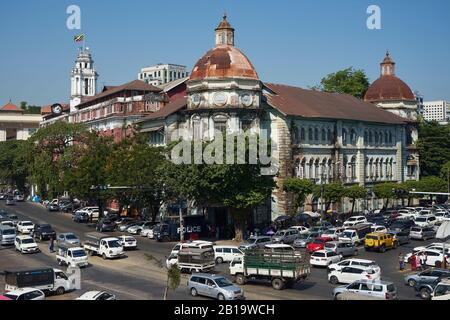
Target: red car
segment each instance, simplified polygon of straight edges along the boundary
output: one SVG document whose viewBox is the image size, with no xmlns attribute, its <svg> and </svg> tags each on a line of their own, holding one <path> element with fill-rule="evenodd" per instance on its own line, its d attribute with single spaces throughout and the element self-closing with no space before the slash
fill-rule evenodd
<svg viewBox="0 0 450 320">
<path fill-rule="evenodd" d="M 328 242 L 333 241 L 333 239 L 328 237 L 318 237 L 312 242 L 307 245 L 306 249 L 309 254 L 314 253 L 314 252 L 319 250 L 323 250 L 324 248 L 325 243 Z"/>
</svg>

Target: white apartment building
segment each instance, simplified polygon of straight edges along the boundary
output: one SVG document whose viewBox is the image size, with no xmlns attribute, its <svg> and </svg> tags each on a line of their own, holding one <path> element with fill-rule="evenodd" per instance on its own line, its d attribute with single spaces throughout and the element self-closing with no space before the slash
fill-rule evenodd
<svg viewBox="0 0 450 320">
<path fill-rule="evenodd" d="M 138 75 L 138 79 L 145 82 L 150 85 L 157 86 L 180 79 L 189 76 L 189 74 L 185 66 L 173 64 L 156 64 L 158 65 L 146 67 L 141 69 L 141 71 Z"/>
<path fill-rule="evenodd" d="M 424 110 L 423 115 L 425 120 L 428 121 L 446 122 L 449 121 L 450 117 L 450 102 L 447 102 L 443 100 L 438 100 L 440 101 L 432 101 L 424 102 Z"/>
</svg>

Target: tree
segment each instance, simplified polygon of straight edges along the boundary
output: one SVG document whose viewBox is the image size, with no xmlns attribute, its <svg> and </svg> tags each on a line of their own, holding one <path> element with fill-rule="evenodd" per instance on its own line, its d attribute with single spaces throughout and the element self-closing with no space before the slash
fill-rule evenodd
<svg viewBox="0 0 450 320">
<path fill-rule="evenodd" d="M 26 112 L 23 113 L 28 114 L 41 114 L 41 107 L 39 106 L 34 106 L 36 105 L 31 106 L 27 105 L 27 102 L 23 101 L 21 102 L 20 103 L 20 108 Z"/>
<path fill-rule="evenodd" d="M 299 208 L 303 206 L 306 197 L 313 192 L 314 185 L 312 181 L 305 179 L 291 178 L 287 178 L 283 183 L 283 190 L 286 192 L 290 192 L 294 194 L 294 205 L 293 212 L 296 213 Z"/>
<path fill-rule="evenodd" d="M 2 182 L 8 185 L 15 187 L 21 191 L 24 192 L 26 188 L 25 186 L 26 184 L 28 173 L 26 162 L 26 151 L 28 144 L 24 141 L 7 141 L 3 142 L 0 142 L 0 183 Z"/>
<path fill-rule="evenodd" d="M 164 267 L 164 263 L 160 260 L 149 254 L 145 254 L 145 255 L 147 259 L 148 260 L 152 262 L 158 267 L 162 269 L 166 268 L 167 272 L 167 277 L 165 289 L 164 288 L 163 300 L 167 300 L 168 298 L 168 292 L 170 288 L 174 291 L 179 287 L 181 280 L 181 271 L 176 264 L 171 265 L 170 268 Z"/>
<path fill-rule="evenodd" d="M 320 85 L 312 88 L 314 89 L 326 92 L 348 94 L 360 99 L 364 99 L 363 98 L 368 89 L 370 84 L 368 78 L 363 70 L 356 70 L 352 67 L 345 69 L 328 75 L 322 79 Z"/>
<path fill-rule="evenodd" d="M 444 126 L 440 125 L 436 122 L 426 123 L 428 122 L 421 122 L 419 128 L 419 138 L 417 143 L 420 155 L 421 177 L 432 176 L 439 176 L 441 173 L 441 169 L 446 163 L 450 161 L 450 126 Z"/>
<path fill-rule="evenodd" d="M 314 190 L 313 188 L 313 193 L 316 198 L 321 198 L 326 201 L 325 202 L 326 206 L 325 208 L 325 212 L 327 212 L 330 207 L 332 203 L 336 203 L 340 202 L 342 198 L 345 194 L 345 190 L 342 184 L 340 183 L 329 183 L 331 184 L 319 185 L 315 185 Z M 323 188 L 323 190 L 320 189 Z"/>
<path fill-rule="evenodd" d="M 347 198 L 350 198 L 352 202 L 351 215 L 353 214 L 356 201 L 356 200 L 360 199 L 364 199 L 368 197 L 368 192 L 365 188 L 358 185 L 354 185 L 345 189 L 344 193 Z"/>
<path fill-rule="evenodd" d="M 399 188 L 400 189 L 410 192 L 415 190 L 417 191 L 419 190 L 420 182 L 418 181 L 413 180 L 409 180 L 402 183 Z M 418 196 L 414 194 L 409 193 L 406 197 L 408 200 L 408 206 L 410 206 L 413 199 L 418 198 Z"/>
<path fill-rule="evenodd" d="M 394 191 L 397 187 L 398 189 L 398 184 L 394 183 L 382 183 L 374 186 L 373 191 L 374 193 L 378 199 L 385 199 L 384 203 L 383 208 L 387 208 L 389 200 L 389 199 L 393 199 L 395 196 L 393 189 Z"/>
<path fill-rule="evenodd" d="M 447 162 L 447 163 L 442 166 L 441 171 L 441 178 L 447 181 L 447 191 L 449 191 L 450 189 L 450 161 Z"/>
</svg>

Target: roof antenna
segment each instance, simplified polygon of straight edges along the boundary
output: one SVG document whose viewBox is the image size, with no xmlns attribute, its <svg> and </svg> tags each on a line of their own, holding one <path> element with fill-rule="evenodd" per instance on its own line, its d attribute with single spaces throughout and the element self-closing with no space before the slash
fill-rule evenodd
<svg viewBox="0 0 450 320">
<path fill-rule="evenodd" d="M 227 13 L 226 9 L 224 9 L 224 13 L 223 18 L 225 21 L 227 18 Z"/>
</svg>

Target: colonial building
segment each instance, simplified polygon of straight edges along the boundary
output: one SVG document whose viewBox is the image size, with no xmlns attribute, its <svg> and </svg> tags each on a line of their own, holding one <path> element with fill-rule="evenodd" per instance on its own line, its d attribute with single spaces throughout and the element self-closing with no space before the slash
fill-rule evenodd
<svg viewBox="0 0 450 320">
<path fill-rule="evenodd" d="M 152 85 L 157 86 L 163 85 L 167 83 L 172 82 L 179 79 L 186 78 L 189 74 L 186 69 L 186 66 L 179 65 L 175 64 L 156 64 L 158 65 L 146 67 L 141 69 L 141 71 L 138 75 L 138 79 Z"/>
<path fill-rule="evenodd" d="M 0 142 L 12 140 L 26 140 L 39 128 L 39 124 L 42 120 L 42 116 L 38 114 L 25 114 L 24 110 L 21 109 L 17 106 L 10 102 L 0 108 Z"/>
<path fill-rule="evenodd" d="M 71 94 L 70 103 L 71 111 L 75 111 L 77 106 L 86 98 L 92 97 L 97 94 L 97 84 L 98 74 L 94 67 L 94 62 L 92 58 L 92 55 L 89 49 L 80 48 L 76 59 L 74 68 L 72 69 L 71 76 Z"/>
<path fill-rule="evenodd" d="M 320 92 L 279 84 L 266 83 L 261 80 L 251 62 L 235 45 L 235 32 L 225 16 L 215 31 L 215 47 L 209 51 L 196 63 L 186 84 L 187 88 L 185 95 L 180 95 L 167 105 L 139 122 L 143 132 L 150 132 L 150 142 L 157 145 L 170 143 L 174 130 L 188 133 L 173 138 L 192 139 L 197 138 L 212 139 L 216 130 L 229 133 L 249 130 L 256 133 L 266 130 L 275 148 L 274 155 L 278 164 L 278 171 L 274 176 L 278 186 L 265 206 L 255 209 L 254 223 L 269 221 L 290 211 L 292 199 L 282 189 L 282 182 L 290 176 L 313 180 L 317 184 L 339 181 L 346 185 L 356 184 L 370 188 L 381 182 L 400 182 L 419 177 L 407 171 L 411 149 L 407 139 L 409 120 L 414 120 L 410 104 L 414 98 L 408 90 L 393 108 L 403 110 L 396 114 L 384 105 L 385 100 L 369 99 L 375 98 L 376 88 L 371 88 L 368 102 L 346 95 Z M 230 218 L 219 207 L 208 210 L 209 220 L 213 223 L 225 225 L 230 223 Z M 399 84 L 394 75 L 393 63 L 386 59 L 384 71 L 388 80 Z M 357 205 L 359 209 L 377 207 L 382 203 L 372 197 Z M 317 199 L 309 199 L 309 205 L 317 206 Z M 344 201 L 344 210 L 348 210 L 350 201 Z M 380 102 L 380 106 L 369 102 Z"/>
</svg>

